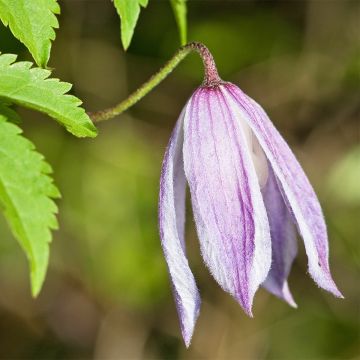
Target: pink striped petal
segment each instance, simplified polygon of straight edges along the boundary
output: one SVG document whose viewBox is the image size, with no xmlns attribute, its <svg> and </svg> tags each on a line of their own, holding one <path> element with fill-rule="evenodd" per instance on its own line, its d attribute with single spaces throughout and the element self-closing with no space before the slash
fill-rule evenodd
<svg viewBox="0 0 360 360">
<path fill-rule="evenodd" d="M 269 221 L 272 245 L 272 264 L 268 275 L 265 281 L 262 285 L 271 293 L 284 300 L 293 307 L 297 307 L 289 290 L 287 279 L 290 272 L 293 261 L 297 253 L 297 245 L 295 228 L 292 217 L 284 201 L 275 176 L 270 166 L 269 174 L 267 183 L 265 187 L 262 191 Z"/>
<path fill-rule="evenodd" d="M 300 165 L 292 152 L 284 140 L 274 126 L 263 109 L 257 103 L 242 92 L 239 88 L 229 83 L 223 86 L 227 100 L 233 108 L 237 108 L 237 113 L 244 117 L 255 134 L 267 156 L 277 178 L 280 182 L 297 222 L 298 227 L 304 241 L 306 251 L 308 259 L 309 272 L 318 285 L 338 297 L 343 297 L 334 282 L 330 273 L 328 258 L 329 256 L 327 232 L 321 208 L 319 202 L 313 189 Z"/>
<path fill-rule="evenodd" d="M 189 185 L 199 240 L 203 258 L 215 279 L 222 287 L 236 298 L 247 314 L 252 315 L 251 311 L 254 294 L 267 275 L 271 264 L 271 246 L 269 226 L 249 143 L 249 139 L 246 134 L 250 129 L 241 121 L 225 99 L 219 87 L 202 87 L 197 90 L 190 100 L 189 110 L 185 113 L 184 124 L 184 162 L 185 172 Z"/>
<path fill-rule="evenodd" d="M 185 197 L 186 181 L 183 166 L 183 157 L 182 153 L 183 141 L 183 128 L 184 110 L 177 123 L 169 142 L 165 155 L 163 163 L 160 184 L 159 211 L 159 224 L 161 241 L 173 287 L 173 291 L 178 313 L 183 337 L 187 347 L 189 346 L 199 312 L 200 308 L 200 296 L 192 273 L 189 266 L 185 251 L 184 231 L 185 219 Z"/>
</svg>

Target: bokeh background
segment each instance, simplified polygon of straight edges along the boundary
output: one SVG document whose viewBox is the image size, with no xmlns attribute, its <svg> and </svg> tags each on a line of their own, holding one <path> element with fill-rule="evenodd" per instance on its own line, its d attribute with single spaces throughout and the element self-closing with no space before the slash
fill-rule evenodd
<svg viewBox="0 0 360 360">
<path fill-rule="evenodd" d="M 290 277 L 290 285 L 299 307 L 296 311 L 260 288 L 255 298 L 254 319 L 249 319 L 234 300 L 217 286 L 202 262 L 189 200 L 187 222 L 187 240 L 190 262 L 200 289 L 203 302 L 191 348 L 186 350 L 181 339 L 176 312 L 157 230 L 157 202 L 161 161 L 171 130 L 186 100 L 202 80 L 202 64 L 197 55 L 191 55 L 155 90 L 130 110 L 113 120 L 99 125 L 99 136 L 94 140 L 75 139 L 49 118 L 34 112 L 18 109 L 23 119 L 22 127 L 53 167 L 55 179 L 63 198 L 58 202 L 60 230 L 54 233 L 49 271 L 42 293 L 35 301 L 30 297 L 27 260 L 0 217 L 0 358 L 8 359 L 360 359 L 360 247 L 360 144 L 359 140 L 360 80 L 360 10 L 358 1 L 325 0 L 305 1 L 190 1 L 189 6 L 189 40 L 203 41 L 213 53 L 222 77 L 235 83 L 263 105 L 300 160 L 321 200 L 329 229 L 332 272 L 346 299 L 340 300 L 317 288 L 307 273 L 306 257 L 302 245 Z M 179 44 L 176 26 L 168 1 L 150 0 L 148 8 L 142 11 L 132 44 L 127 53 L 122 50 L 119 35 L 119 20 L 110 0 L 61 0 L 62 12 L 50 63 L 55 76 L 74 84 L 73 92 L 82 99 L 87 110 L 92 111 L 110 106 L 126 96 L 159 68 L 174 52 Z M 20 59 L 31 59 L 23 46 L 1 26 L 0 43 L 2 52 L 18 53 Z"/>
</svg>

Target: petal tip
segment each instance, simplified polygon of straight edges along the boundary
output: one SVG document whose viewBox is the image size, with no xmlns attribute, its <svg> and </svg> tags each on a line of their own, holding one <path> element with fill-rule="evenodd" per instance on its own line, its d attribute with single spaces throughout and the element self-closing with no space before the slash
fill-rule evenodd
<svg viewBox="0 0 360 360">
<path fill-rule="evenodd" d="M 248 310 L 250 311 L 246 311 L 246 313 L 250 318 L 254 318 L 254 316 L 252 310 Z"/>
<path fill-rule="evenodd" d="M 252 310 L 252 306 L 250 305 L 245 305 L 241 303 L 240 304 L 241 306 L 246 315 L 250 317 L 251 318 L 255 317 L 254 316 Z"/>
<path fill-rule="evenodd" d="M 255 317 L 254 316 L 252 310 L 252 300 L 245 301 L 241 298 L 236 297 L 237 302 L 238 302 L 245 313 L 245 314 L 251 318 Z"/>
<path fill-rule="evenodd" d="M 333 286 L 332 288 L 327 291 L 329 291 L 336 297 L 342 299 L 344 299 L 345 298 L 338 288 L 337 287 L 333 281 Z"/>
<path fill-rule="evenodd" d="M 318 268 L 314 268 L 310 266 L 309 269 L 310 274 L 313 278 L 317 285 L 323 289 L 333 294 L 335 297 L 340 298 L 344 298 L 344 297 L 337 287 L 330 273 L 330 271 L 328 267 L 323 267 L 324 270 L 320 271 L 316 271 L 318 270 Z"/>
<path fill-rule="evenodd" d="M 287 282 L 286 281 L 282 290 L 282 296 L 283 300 L 287 302 L 292 308 L 298 308 L 298 306 L 294 300 L 294 299 L 291 293 Z"/>
<path fill-rule="evenodd" d="M 186 348 L 189 348 L 192 338 L 194 332 L 195 324 L 198 315 L 197 313 L 194 322 L 191 326 L 189 326 L 186 328 L 182 326 L 181 329 L 182 336 L 185 344 Z"/>
<path fill-rule="evenodd" d="M 195 303 L 195 307 L 190 317 L 181 312 L 179 312 L 181 329 L 181 332 L 186 348 L 189 348 L 191 342 L 195 327 L 196 322 L 200 312 L 200 306 L 201 302 L 200 297 L 197 297 Z"/>
<path fill-rule="evenodd" d="M 192 332 L 190 333 L 182 332 L 182 335 L 186 348 L 190 348 L 188 347 L 190 346 L 193 333 Z"/>
<path fill-rule="evenodd" d="M 243 306 L 243 308 L 246 314 L 251 318 L 253 318 L 254 317 L 252 309 L 252 302 L 250 303 L 245 306 Z"/>
<path fill-rule="evenodd" d="M 267 280 L 263 285 L 269 292 L 285 302 L 290 306 L 293 308 L 297 308 L 298 307 L 292 295 L 288 285 L 288 282 L 286 281 L 282 284 Z"/>
<path fill-rule="evenodd" d="M 325 290 L 327 290 L 332 293 L 335 297 L 339 298 L 344 299 L 344 297 L 343 295 L 337 287 L 337 286 L 332 278 L 330 276 L 329 283 L 329 288 Z"/>
</svg>

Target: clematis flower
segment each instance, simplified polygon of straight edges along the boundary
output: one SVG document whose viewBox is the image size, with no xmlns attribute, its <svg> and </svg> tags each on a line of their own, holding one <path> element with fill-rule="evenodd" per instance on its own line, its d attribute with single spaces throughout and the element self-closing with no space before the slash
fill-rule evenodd
<svg viewBox="0 0 360 360">
<path fill-rule="evenodd" d="M 235 298 L 248 315 L 252 317 L 252 306 L 254 295 L 260 285 L 292 306 L 296 306 L 289 289 L 287 280 L 292 264 L 297 252 L 296 229 L 303 239 L 308 259 L 308 271 L 318 286 L 342 298 L 331 276 L 328 261 L 328 244 L 326 227 L 320 205 L 315 193 L 298 161 L 261 106 L 234 85 L 220 80 L 211 57 L 206 68 L 207 74 L 205 83 L 195 91 L 183 109 L 170 139 L 163 162 L 160 185 L 159 210 L 159 224 L 161 241 L 173 287 L 173 291 L 185 345 L 189 346 L 200 308 L 200 295 L 186 256 L 184 232 L 186 182 L 189 186 L 193 210 L 202 256 L 212 275 L 221 287 Z"/>
</svg>

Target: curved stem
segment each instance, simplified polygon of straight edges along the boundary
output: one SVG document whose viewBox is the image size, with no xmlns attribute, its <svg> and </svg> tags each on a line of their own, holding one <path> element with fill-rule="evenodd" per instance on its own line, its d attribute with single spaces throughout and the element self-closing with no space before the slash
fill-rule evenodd
<svg viewBox="0 0 360 360">
<path fill-rule="evenodd" d="M 215 86 L 222 82 L 218 74 L 213 57 L 207 47 L 201 43 L 197 42 L 192 42 L 180 48 L 168 62 L 155 74 L 147 81 L 125 99 L 113 107 L 96 112 L 88 113 L 93 122 L 98 122 L 110 119 L 120 114 L 132 106 L 147 94 L 171 73 L 174 68 L 192 51 L 196 51 L 202 58 L 205 70 L 204 81 L 203 86 Z"/>
</svg>

